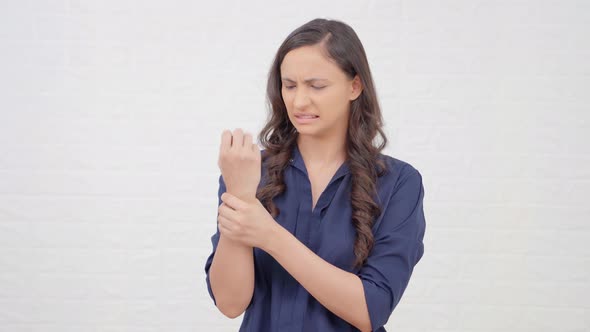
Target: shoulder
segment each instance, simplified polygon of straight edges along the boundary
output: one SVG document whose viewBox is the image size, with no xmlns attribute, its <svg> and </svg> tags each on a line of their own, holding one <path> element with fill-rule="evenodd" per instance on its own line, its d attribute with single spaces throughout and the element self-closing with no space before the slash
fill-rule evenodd
<svg viewBox="0 0 590 332">
<path fill-rule="evenodd" d="M 420 172 L 409 162 L 386 155 L 380 155 L 385 162 L 388 172 L 378 179 L 378 189 L 382 207 L 381 214 L 376 220 L 374 225 L 374 229 L 379 229 L 382 234 L 386 234 L 393 231 L 402 230 L 413 235 L 419 234 L 424 223 L 423 208 L 424 189 L 422 176 Z"/>
<path fill-rule="evenodd" d="M 379 158 L 385 163 L 386 171 L 378 180 L 378 185 L 386 187 L 391 194 L 398 190 L 409 182 L 414 183 L 414 188 L 419 182 L 420 186 L 422 182 L 422 175 L 414 165 L 407 161 L 393 157 L 389 155 L 380 153 Z"/>
</svg>

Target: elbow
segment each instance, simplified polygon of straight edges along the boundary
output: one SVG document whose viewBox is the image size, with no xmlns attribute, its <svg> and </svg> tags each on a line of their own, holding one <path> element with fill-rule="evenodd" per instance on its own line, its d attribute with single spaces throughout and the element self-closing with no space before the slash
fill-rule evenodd
<svg viewBox="0 0 590 332">
<path fill-rule="evenodd" d="M 236 318 L 243 314 L 245 310 L 249 307 L 250 303 L 252 300 L 253 292 L 248 296 L 232 293 L 230 294 L 219 294 L 214 296 L 214 302 L 218 310 L 225 316 L 231 319 Z M 211 293 L 215 294 L 214 289 Z"/>
<path fill-rule="evenodd" d="M 232 309 L 228 310 L 221 311 L 225 316 L 231 319 L 234 319 L 240 316 L 244 311 L 245 310 L 230 310 Z"/>
<path fill-rule="evenodd" d="M 356 328 L 362 332 L 370 332 L 374 331 L 372 329 L 371 322 L 369 321 L 364 321 L 356 324 L 354 324 Z"/>
<path fill-rule="evenodd" d="M 222 314 L 231 319 L 235 319 L 244 313 L 248 306 L 250 301 L 246 302 L 226 301 L 217 301 L 216 305 L 218 309 Z"/>
<path fill-rule="evenodd" d="M 222 314 L 231 319 L 234 319 L 240 316 L 245 310 L 246 309 L 236 306 L 224 306 L 218 305 L 217 307 Z"/>
</svg>

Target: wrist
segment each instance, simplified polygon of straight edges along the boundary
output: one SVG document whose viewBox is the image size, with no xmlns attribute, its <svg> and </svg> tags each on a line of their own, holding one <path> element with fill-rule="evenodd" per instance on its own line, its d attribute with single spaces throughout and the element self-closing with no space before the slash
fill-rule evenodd
<svg viewBox="0 0 590 332">
<path fill-rule="evenodd" d="M 263 250 L 272 256 L 273 256 L 280 250 L 280 246 L 285 240 L 286 233 L 288 233 L 286 229 L 279 224 L 275 222 L 272 226 L 269 233 L 266 241 Z"/>
<path fill-rule="evenodd" d="M 229 238 L 225 236 L 222 234 L 220 234 L 220 242 L 223 242 L 225 247 L 230 247 L 238 249 L 244 248 L 245 249 L 251 249 L 252 247 L 246 244 L 240 242 L 234 239 Z"/>
<path fill-rule="evenodd" d="M 239 197 L 237 197 L 244 201 L 251 204 L 254 203 L 256 203 L 258 200 L 255 194 L 246 194 Z"/>
<path fill-rule="evenodd" d="M 256 197 L 256 192 L 240 191 L 235 191 L 235 193 L 232 191 L 228 189 L 227 191 L 241 200 L 251 203 L 258 199 Z"/>
</svg>

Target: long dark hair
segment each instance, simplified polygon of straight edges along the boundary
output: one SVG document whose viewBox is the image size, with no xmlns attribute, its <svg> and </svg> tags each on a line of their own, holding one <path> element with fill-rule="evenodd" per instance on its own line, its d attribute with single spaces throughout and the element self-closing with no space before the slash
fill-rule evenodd
<svg viewBox="0 0 590 332">
<path fill-rule="evenodd" d="M 293 31 L 284 41 L 278 49 L 268 76 L 267 89 L 267 99 L 269 114 L 266 124 L 259 134 L 258 139 L 265 150 L 262 160 L 268 171 L 266 181 L 257 193 L 257 197 L 274 218 L 281 212 L 273 201 L 274 197 L 284 192 L 286 187 L 282 174 L 288 165 L 293 147 L 296 143 L 298 134 L 288 117 L 287 110 L 281 92 L 281 79 L 280 66 L 288 51 L 304 46 L 319 44 L 326 51 L 326 55 L 340 67 L 350 79 L 359 76 L 363 87 L 362 92 L 358 98 L 351 102 L 349 124 L 346 141 L 347 159 L 351 176 L 351 192 L 352 222 L 356 231 L 356 238 L 354 246 L 355 261 L 354 266 L 359 267 L 365 262 L 373 246 L 374 240 L 372 230 L 373 221 L 381 212 L 381 207 L 376 202 L 376 179 L 386 171 L 384 163 L 378 156 L 387 143 L 387 139 L 382 129 L 383 121 L 365 51 L 357 35 L 351 27 L 341 21 L 322 19 L 314 19 Z M 381 135 L 381 143 L 374 144 L 376 136 Z"/>
</svg>

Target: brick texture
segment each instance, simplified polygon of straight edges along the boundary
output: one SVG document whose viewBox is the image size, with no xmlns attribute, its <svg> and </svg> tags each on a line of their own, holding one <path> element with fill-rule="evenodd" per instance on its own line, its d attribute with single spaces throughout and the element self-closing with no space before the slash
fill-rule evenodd
<svg viewBox="0 0 590 332">
<path fill-rule="evenodd" d="M 266 117 L 265 80 L 274 52 L 290 31 L 314 17 L 342 19 L 355 29 L 366 48 L 390 138 L 386 153 L 411 163 L 423 174 L 427 223 L 424 258 L 417 266 L 403 298 L 386 326 L 397 332 L 575 332 L 590 331 L 590 195 L 590 38 L 590 3 L 586 1 L 513 0 L 477 1 L 292 1 L 287 3 L 254 1 L 53 1 L 3 1 L 0 11 L 0 331 L 16 332 L 123 331 L 127 332 L 184 331 L 236 331 L 242 319 L 229 320 L 217 311 L 207 293 L 203 268 L 216 222 L 218 141 L 222 129 L 239 127 L 258 133 Z"/>
</svg>

